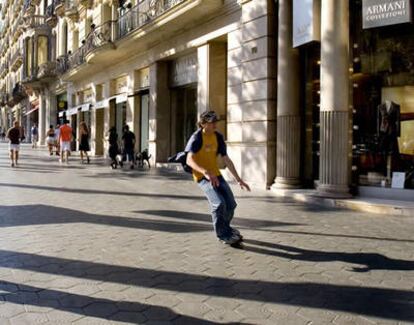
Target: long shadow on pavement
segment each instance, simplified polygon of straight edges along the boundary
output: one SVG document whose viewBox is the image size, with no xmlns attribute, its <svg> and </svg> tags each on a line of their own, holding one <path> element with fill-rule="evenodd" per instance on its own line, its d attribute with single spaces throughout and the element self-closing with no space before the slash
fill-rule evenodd
<svg viewBox="0 0 414 325">
<path fill-rule="evenodd" d="M 357 272 L 368 272 L 372 270 L 397 270 L 410 271 L 414 270 L 414 261 L 389 258 L 381 254 L 375 253 L 364 253 L 328 252 L 304 249 L 291 246 L 265 242 L 257 240 L 246 239 L 243 241 L 247 244 L 264 247 L 266 248 L 261 248 L 250 246 L 244 246 L 243 249 L 252 252 L 294 260 L 314 262 L 329 262 L 340 261 L 352 264 L 358 264 L 363 266 L 361 267 L 352 267 L 352 271 Z"/>
<path fill-rule="evenodd" d="M 148 230 L 175 233 L 183 233 L 209 231 L 212 229 L 211 225 L 204 225 L 199 223 L 166 221 L 151 219 L 120 217 L 104 215 L 98 215 L 90 214 L 75 210 L 44 205 L 26 205 L 22 206 L 0 206 L 0 228 L 5 227 L 9 227 L 33 225 L 83 223 L 97 224 Z"/>
<path fill-rule="evenodd" d="M 4 187 L 21 188 L 41 190 L 54 191 L 58 191 L 68 193 L 84 194 L 105 195 L 130 196 L 142 197 L 163 198 L 174 199 L 197 200 L 205 200 L 205 198 L 201 196 L 182 195 L 170 194 L 164 194 L 154 193 L 154 194 L 138 192 L 107 191 L 91 189 L 73 188 L 60 187 L 46 186 L 36 185 L 22 184 L 4 183 L 0 183 L 0 187 Z"/>
<path fill-rule="evenodd" d="M 222 297 L 266 302 L 322 309 L 350 312 L 352 313 L 402 321 L 414 321 L 414 291 L 404 290 L 329 284 L 322 283 L 292 282 L 275 282 L 214 277 L 178 272 L 121 266 L 60 258 L 4 250 L 0 250 L 0 267 L 27 270 L 36 272 L 116 283 L 127 284 L 135 286 Z M 252 296 L 252 287 L 256 294 Z M 0 282 L 0 292 L 3 286 Z"/>
<path fill-rule="evenodd" d="M 151 315 L 159 321 L 169 321 L 188 324 L 213 324 L 215 323 L 194 317 L 178 314 L 169 308 L 153 305 L 130 301 L 117 301 L 64 292 L 50 289 L 45 289 L 24 284 L 20 284 L 6 281 L 0 281 L 0 287 L 2 291 L 0 295 L 8 302 L 18 304 L 52 308 L 55 310 L 59 310 L 90 317 L 98 318 L 120 322 L 124 322 L 140 324 L 148 320 Z M 36 293 L 31 299 L 27 296 L 27 292 Z M 8 308 L 6 304 L 2 306 Z"/>
<path fill-rule="evenodd" d="M 176 219 L 193 220 L 200 221 L 208 223 L 211 223 L 211 215 L 199 213 L 182 211 L 170 210 L 137 210 L 139 211 L 134 211 L 135 213 L 144 214 L 161 217 L 172 218 Z M 277 221 L 272 221 L 260 219 L 251 219 L 238 217 L 233 219 L 234 226 L 238 226 L 255 229 L 259 227 L 270 227 L 293 226 L 302 226 L 305 224 L 293 223 L 289 223 Z"/>
</svg>

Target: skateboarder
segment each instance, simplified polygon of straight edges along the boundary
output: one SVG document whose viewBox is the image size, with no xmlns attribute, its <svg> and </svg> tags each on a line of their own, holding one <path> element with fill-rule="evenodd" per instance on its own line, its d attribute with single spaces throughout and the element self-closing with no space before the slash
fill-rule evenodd
<svg viewBox="0 0 414 325">
<path fill-rule="evenodd" d="M 242 189 L 250 190 L 249 186 L 241 179 L 236 170 L 232 161 L 227 154 L 226 146 L 223 136 L 216 130 L 218 118 L 214 111 L 208 111 L 201 114 L 199 124 L 199 129 L 193 133 L 186 146 L 185 152 L 188 152 L 187 157 L 187 165 L 193 169 L 193 177 L 206 196 L 210 205 L 214 228 L 218 239 L 224 243 L 232 245 L 238 243 L 243 238 L 237 229 L 230 227 L 234 212 L 237 205 L 230 187 L 221 174 L 219 168 L 217 160 L 218 155 L 222 156 L 223 161 Z"/>
</svg>

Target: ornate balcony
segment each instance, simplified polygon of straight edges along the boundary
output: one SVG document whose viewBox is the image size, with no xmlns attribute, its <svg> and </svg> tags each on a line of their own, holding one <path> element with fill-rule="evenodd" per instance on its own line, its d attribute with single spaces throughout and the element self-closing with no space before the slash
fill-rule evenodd
<svg viewBox="0 0 414 325">
<path fill-rule="evenodd" d="M 34 14 L 36 9 L 36 5 L 30 0 L 25 0 L 24 3 L 23 7 L 24 15 L 32 15 Z"/>
<path fill-rule="evenodd" d="M 23 100 L 23 99 L 27 97 L 27 95 L 25 89 L 21 83 L 16 83 L 12 91 L 12 95 L 14 104 L 16 104 Z"/>
<path fill-rule="evenodd" d="M 57 74 L 61 75 L 67 72 L 69 68 L 68 54 L 59 57 L 56 61 L 56 70 Z"/>
<path fill-rule="evenodd" d="M 22 82 L 23 85 L 32 89 L 41 89 L 47 86 L 51 82 L 55 80 L 57 75 L 56 62 L 45 62 L 38 67 L 34 67 L 29 75 L 26 75 Z"/>
<path fill-rule="evenodd" d="M 3 63 L 0 67 L 0 78 L 4 78 L 7 74 L 9 69 L 9 62 L 7 62 Z"/>
<path fill-rule="evenodd" d="M 54 4 L 52 4 L 48 6 L 46 10 L 46 23 L 52 28 L 53 28 L 57 25 L 58 19 L 55 13 L 55 8 Z"/>
<path fill-rule="evenodd" d="M 66 1 L 64 0 L 54 0 L 53 3 L 55 7 L 55 14 L 60 17 L 64 17 L 63 16 L 65 12 L 66 5 Z"/>
<path fill-rule="evenodd" d="M 4 92 L 1 92 L 0 95 L 0 106 L 6 106 L 8 101 L 8 94 Z"/>
<path fill-rule="evenodd" d="M 40 81 L 47 82 L 48 82 L 56 78 L 56 62 L 48 62 L 41 64 L 38 69 L 37 76 L 37 77 Z"/>
<path fill-rule="evenodd" d="M 22 64 L 23 62 L 23 57 L 22 53 L 20 49 L 19 49 L 15 51 L 11 57 L 10 63 L 10 67 L 12 71 L 17 71 Z"/>
<path fill-rule="evenodd" d="M 112 50 L 116 48 L 112 41 L 113 39 L 112 35 L 113 27 L 116 22 L 114 21 L 109 21 L 97 27 L 94 27 L 87 37 L 84 45 L 85 49 L 86 60 L 89 62 L 94 55 L 94 52 L 99 49 L 100 53 L 106 50 Z"/>
<path fill-rule="evenodd" d="M 144 1 L 135 6 L 129 10 L 123 15 L 118 19 L 118 38 L 121 38 L 133 31 L 138 29 L 161 15 L 169 10 L 174 7 L 186 1 L 187 0 L 144 0 Z"/>
<path fill-rule="evenodd" d="M 76 22 L 79 20 L 78 6 L 77 1 L 73 0 L 66 0 L 65 3 L 65 16 L 72 20 Z"/>
<path fill-rule="evenodd" d="M 40 15 L 30 15 L 23 18 L 24 23 L 22 25 L 24 30 L 37 29 L 45 29 L 50 27 L 46 24 L 46 16 Z"/>
</svg>

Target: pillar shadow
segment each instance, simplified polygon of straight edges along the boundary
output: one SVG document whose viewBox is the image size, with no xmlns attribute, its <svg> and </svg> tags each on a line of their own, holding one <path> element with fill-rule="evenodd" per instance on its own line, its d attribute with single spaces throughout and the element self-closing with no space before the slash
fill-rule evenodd
<svg viewBox="0 0 414 325">
<path fill-rule="evenodd" d="M 175 233 L 186 233 L 193 232 L 212 231 L 212 225 L 206 225 L 190 222 L 179 222 L 140 218 L 136 217 L 122 217 L 103 215 L 90 214 L 75 210 L 50 206 L 44 205 L 26 205 L 22 206 L 0 206 L 0 228 L 33 225 L 56 224 L 87 223 L 148 230 Z"/>
<path fill-rule="evenodd" d="M 97 298 L 61 291 L 36 287 L 25 284 L 20 284 L 1 280 L 0 285 L 1 295 L 5 301 L 16 304 L 27 305 L 50 308 L 84 316 L 129 323 L 132 322 L 138 324 L 148 319 L 145 315 L 146 311 L 150 311 L 151 314 L 167 316 L 170 321 L 189 324 L 214 324 L 213 322 L 190 316 L 183 315 L 175 313 L 172 309 L 165 307 L 130 301 L 117 301 L 101 298 Z M 27 292 L 35 292 L 37 295 L 30 299 L 27 295 Z"/>
<path fill-rule="evenodd" d="M 142 287 L 215 296 L 306 307 L 347 312 L 351 313 L 401 321 L 414 321 L 414 291 L 406 290 L 327 284 L 323 283 L 291 282 L 275 282 L 215 277 L 154 269 L 127 267 L 84 261 L 80 261 L 4 250 L 0 250 L 0 267 L 25 270 L 35 272 L 115 283 L 127 284 Z M 256 294 L 252 295 L 251 288 L 255 288 Z"/>
</svg>

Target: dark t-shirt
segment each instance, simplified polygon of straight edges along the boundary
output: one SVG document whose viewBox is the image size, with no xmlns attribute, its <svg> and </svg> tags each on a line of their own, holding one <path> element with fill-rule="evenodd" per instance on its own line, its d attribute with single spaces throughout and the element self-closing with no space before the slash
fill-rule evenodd
<svg viewBox="0 0 414 325">
<path fill-rule="evenodd" d="M 13 144 L 20 144 L 20 128 L 12 127 L 14 128 L 9 129 L 7 135 L 10 140 L 10 143 Z"/>
<path fill-rule="evenodd" d="M 134 148 L 135 136 L 133 132 L 129 131 L 123 134 L 122 138 L 124 146 L 124 149 L 132 149 Z"/>
</svg>

